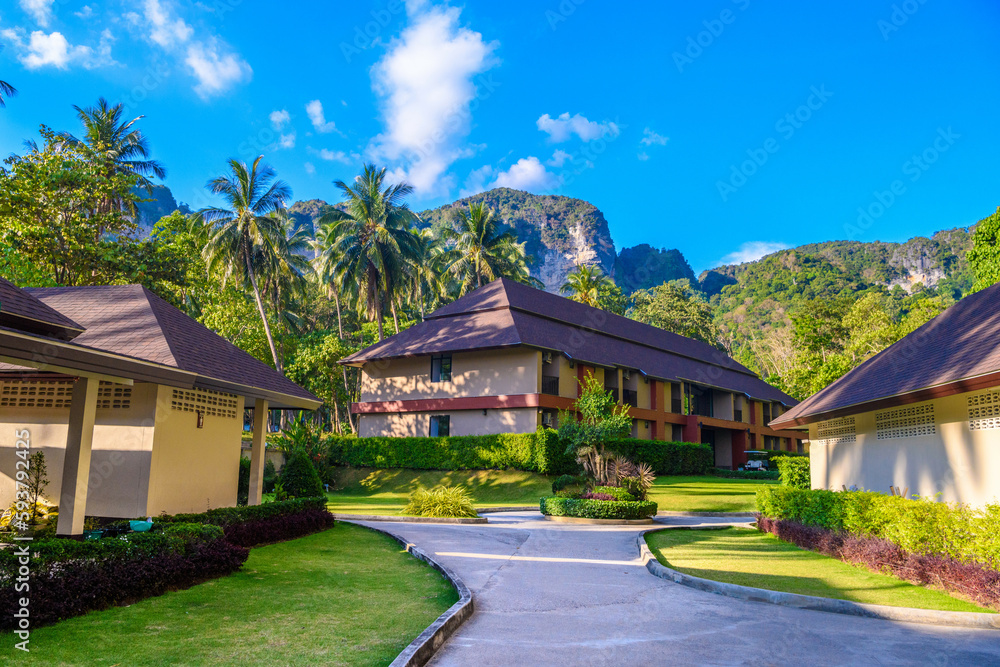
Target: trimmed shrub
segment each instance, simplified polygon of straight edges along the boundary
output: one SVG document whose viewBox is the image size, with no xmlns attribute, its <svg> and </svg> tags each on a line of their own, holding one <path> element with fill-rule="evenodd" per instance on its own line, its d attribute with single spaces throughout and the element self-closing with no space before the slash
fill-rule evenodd
<svg viewBox="0 0 1000 667">
<path fill-rule="evenodd" d="M 764 517 L 791 521 L 832 531 L 887 540 L 914 554 L 944 556 L 963 563 L 978 563 L 1000 571 L 1000 505 L 995 504 L 979 509 L 959 504 L 940 503 L 925 499 L 914 500 L 867 491 L 843 492 L 798 489 L 786 486 L 765 486 L 757 490 L 757 509 Z"/>
<path fill-rule="evenodd" d="M 623 501 L 634 501 L 638 499 L 631 493 L 626 489 L 620 487 L 602 486 L 597 486 L 592 489 L 592 493 L 598 493 L 608 495 L 614 500 Z"/>
<path fill-rule="evenodd" d="M 281 471 L 280 482 L 285 492 L 292 498 L 306 498 L 324 495 L 323 483 L 312 461 L 304 450 L 298 449 L 293 452 Z"/>
<path fill-rule="evenodd" d="M 768 480 L 776 480 L 780 479 L 780 475 L 778 471 L 774 470 L 762 471 L 736 470 L 732 470 L 721 468 L 712 468 L 710 475 L 722 478 L 739 479 Z"/>
<path fill-rule="evenodd" d="M 771 461 L 777 465 L 779 475 L 782 485 L 805 490 L 811 489 L 810 460 L 808 457 L 798 456 L 782 456 L 772 458 Z"/>
<path fill-rule="evenodd" d="M 332 527 L 335 523 L 333 515 L 325 509 L 309 508 L 295 513 L 251 520 L 226 526 L 224 530 L 226 541 L 239 546 L 247 548 L 284 541 L 312 534 Z"/>
<path fill-rule="evenodd" d="M 263 493 L 270 493 L 274 492 L 275 483 L 278 481 L 278 474 L 274 462 L 269 457 L 265 461 L 263 476 Z"/>
<path fill-rule="evenodd" d="M 630 438 L 607 443 L 606 450 L 621 455 L 635 463 L 645 463 L 651 466 L 657 475 L 701 475 L 709 473 L 715 464 L 711 446 L 706 444 L 635 439 Z"/>
<path fill-rule="evenodd" d="M 419 437 L 362 437 L 328 436 L 328 460 L 331 465 L 339 466 L 449 470 L 470 469 L 514 469 L 545 474 L 575 473 L 578 467 L 573 458 L 565 453 L 565 447 L 554 430 L 542 428 L 532 434 L 496 434 L 475 436 Z"/>
<path fill-rule="evenodd" d="M 860 536 L 787 520 L 769 518 L 758 514 L 757 525 L 759 531 L 770 533 L 787 542 L 850 563 L 864 567 L 874 572 L 889 574 L 918 585 L 936 585 L 985 607 L 1000 611 L 1000 572 L 979 563 L 961 561 L 947 556 L 915 554 L 886 539 Z"/>
<path fill-rule="evenodd" d="M 594 500 L 613 501 L 617 499 L 610 494 L 602 493 L 588 492 L 581 495 L 579 498 L 587 500 Z"/>
<path fill-rule="evenodd" d="M 419 488 L 410 495 L 409 502 L 403 511 L 404 515 L 412 516 L 450 518 L 473 518 L 478 516 L 473 504 L 473 499 L 463 487 L 449 487 L 440 485 L 431 489 Z"/>
<path fill-rule="evenodd" d="M 550 516 L 560 516 L 601 519 L 636 520 L 649 518 L 655 515 L 657 511 L 657 503 L 650 501 L 629 501 L 578 499 L 555 497 L 545 497 L 540 500 L 540 510 L 542 514 Z"/>
</svg>

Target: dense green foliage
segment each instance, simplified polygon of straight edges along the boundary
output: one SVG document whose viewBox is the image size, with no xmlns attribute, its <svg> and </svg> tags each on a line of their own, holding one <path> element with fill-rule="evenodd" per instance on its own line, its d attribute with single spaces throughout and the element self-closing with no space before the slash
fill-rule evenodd
<svg viewBox="0 0 1000 667">
<path fill-rule="evenodd" d="M 282 468 L 279 479 L 281 485 L 285 493 L 292 498 L 309 498 L 323 495 L 324 491 L 323 483 L 309 454 L 304 449 L 296 449 Z"/>
<path fill-rule="evenodd" d="M 448 518 L 473 518 L 478 516 L 473 504 L 473 498 L 464 488 L 457 486 L 448 486 L 440 485 L 430 489 L 419 488 L 411 494 L 408 504 L 402 513 L 409 516 Z"/>
<path fill-rule="evenodd" d="M 657 503 L 652 501 L 617 501 L 582 499 L 558 497 L 547 497 L 540 500 L 540 510 L 542 514 L 549 516 L 559 516 L 596 519 L 636 520 L 646 519 L 656 515 L 657 509 Z"/>
<path fill-rule="evenodd" d="M 608 461 L 610 457 L 607 447 L 609 442 L 623 438 L 630 432 L 632 420 L 628 413 L 628 406 L 616 404 L 611 394 L 593 374 L 588 373 L 581 382 L 579 397 L 574 402 L 572 410 L 559 412 L 559 436 L 565 443 L 565 454 L 574 456 L 577 461 L 596 483 L 608 482 Z"/>
<path fill-rule="evenodd" d="M 711 446 L 707 444 L 626 438 L 610 441 L 607 445 L 609 451 L 623 456 L 637 463 L 648 463 L 657 475 L 707 475 L 715 465 Z"/>
<path fill-rule="evenodd" d="M 657 249 L 647 244 L 639 245 L 623 249 L 618 253 L 614 266 L 614 279 L 626 294 L 655 287 L 672 281 L 685 279 L 693 284 L 697 282 L 693 271 L 681 252 L 675 249 Z"/>
<path fill-rule="evenodd" d="M 718 344 L 719 335 L 713 320 L 711 308 L 690 287 L 684 280 L 674 283 L 667 283 L 645 290 L 638 291 L 632 295 L 632 304 L 627 313 L 630 318 L 684 336 L 714 345 Z"/>
<path fill-rule="evenodd" d="M 973 248 L 969 251 L 967 258 L 975 274 L 975 281 L 972 290 L 979 291 L 1000 281 L 1000 206 L 996 212 L 978 223 L 973 238 Z"/>
<path fill-rule="evenodd" d="M 219 508 L 209 510 L 203 513 L 164 515 L 159 516 L 154 519 L 154 524 L 173 523 L 201 523 L 225 527 L 237 524 L 299 514 L 309 510 L 326 510 L 326 497 L 321 495 L 316 497 L 309 498 L 305 497 L 279 502 L 274 502 L 251 506 Z"/>
<path fill-rule="evenodd" d="M 783 456 L 779 456 L 771 459 L 777 466 L 779 475 L 782 485 L 798 489 L 805 489 L 807 490 L 811 488 L 810 466 L 810 458 L 801 456 L 795 457 Z"/>
<path fill-rule="evenodd" d="M 822 490 L 806 490 L 785 486 L 761 487 L 757 492 L 757 509 L 763 516 L 780 520 L 790 520 L 809 526 L 815 526 L 838 532 L 842 531 L 861 536 L 885 539 L 910 552 L 951 557 L 962 562 L 976 562 L 1000 570 L 1000 505 L 988 505 L 981 509 L 959 504 L 942 503 L 927 499 L 909 499 L 866 491 L 837 492 Z"/>
<path fill-rule="evenodd" d="M 636 497 L 625 489 L 620 487 L 608 486 L 596 486 L 591 489 L 591 493 L 600 494 L 605 494 L 613 497 L 617 501 L 635 501 Z"/>
</svg>

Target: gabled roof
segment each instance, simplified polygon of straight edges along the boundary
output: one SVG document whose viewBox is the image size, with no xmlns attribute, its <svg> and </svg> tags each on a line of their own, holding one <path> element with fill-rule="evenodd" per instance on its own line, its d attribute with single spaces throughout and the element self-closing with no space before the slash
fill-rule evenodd
<svg viewBox="0 0 1000 667">
<path fill-rule="evenodd" d="M 248 396 L 267 398 L 277 407 L 319 407 L 318 398 L 186 315 L 140 285 L 31 288 L 23 290 L 46 307 L 82 325 L 84 329 L 70 344 L 75 348 L 103 352 L 182 371 L 195 378 L 193 385 Z"/>
<path fill-rule="evenodd" d="M 69 340 L 82 333 L 83 328 L 71 319 L 51 308 L 0 276 L 0 326 L 27 332 L 50 336 L 65 340 Z"/>
<path fill-rule="evenodd" d="M 764 382 L 748 369 L 710 345 L 505 279 L 499 279 L 435 311 L 425 321 L 342 360 L 342 364 L 359 365 L 371 360 L 510 347 L 521 345 L 560 352 L 577 361 L 601 366 L 637 369 L 653 378 L 669 381 L 688 381 L 747 394 L 754 398 L 794 405 L 795 400 Z"/>
<path fill-rule="evenodd" d="M 926 400 L 933 397 L 1000 385 L 1000 283 L 963 299 L 926 324 L 875 356 L 771 422 L 776 427 L 802 425 L 835 417 L 896 405 Z"/>
</svg>

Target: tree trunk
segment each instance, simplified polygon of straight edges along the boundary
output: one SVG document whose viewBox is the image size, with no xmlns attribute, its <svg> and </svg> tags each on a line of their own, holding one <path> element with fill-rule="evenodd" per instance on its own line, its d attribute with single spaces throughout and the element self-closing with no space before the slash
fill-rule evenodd
<svg viewBox="0 0 1000 667">
<path fill-rule="evenodd" d="M 399 323 L 395 303 L 394 301 L 390 303 L 391 311 L 393 317 L 394 329 L 396 334 L 400 333 L 399 332 Z"/>
<path fill-rule="evenodd" d="M 336 310 L 337 316 L 338 330 L 338 334 L 341 339 L 344 337 L 342 323 L 341 307 L 339 299 L 339 295 L 335 288 L 332 290 L 335 303 Z"/>
<path fill-rule="evenodd" d="M 348 424 L 352 433 L 356 433 L 356 431 L 350 409 L 350 394 L 348 380 L 345 366 L 341 366 L 345 388 L 345 391 L 348 395 L 347 418 Z"/>
<path fill-rule="evenodd" d="M 248 272 L 253 290 L 256 303 L 264 328 L 276 370 L 280 373 L 283 373 L 282 368 L 268 321 L 257 283 L 256 275 L 250 262 L 249 254 L 244 251 Z"/>
</svg>

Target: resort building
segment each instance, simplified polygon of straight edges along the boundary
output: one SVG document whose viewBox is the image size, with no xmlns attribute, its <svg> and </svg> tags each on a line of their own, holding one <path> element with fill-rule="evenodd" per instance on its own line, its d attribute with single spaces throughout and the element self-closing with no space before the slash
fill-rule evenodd
<svg viewBox="0 0 1000 667">
<path fill-rule="evenodd" d="M 254 409 L 250 503 L 260 503 L 266 415 L 269 408 L 316 409 L 321 401 L 139 285 L 20 289 L 0 277 L 0 503 L 5 509 L 13 503 L 20 451 L 44 452 L 50 481 L 43 495 L 59 507 L 58 535 L 82 535 L 84 516 L 131 518 L 162 513 L 198 512 L 236 504 L 244 408 Z"/>
<path fill-rule="evenodd" d="M 747 450 L 768 449 L 804 452 L 803 432 L 771 429 L 766 424 L 796 402 L 713 346 L 505 279 L 499 279 L 439 309 L 418 324 L 340 361 L 362 369 L 360 399 L 351 409 L 358 416 L 360 436 L 434 436 L 533 432 L 539 427 L 557 427 L 558 411 L 572 408 L 584 376 L 591 373 L 631 412 L 633 438 L 713 443 L 717 466 L 729 468 L 744 464 Z"/>
<path fill-rule="evenodd" d="M 773 429 L 808 428 L 810 443 L 812 487 L 838 490 L 855 487 L 889 493 L 891 486 L 901 493 L 980 505 L 1000 501 L 1000 285 L 995 285 L 958 302 L 942 314 L 771 422 Z"/>
</svg>

